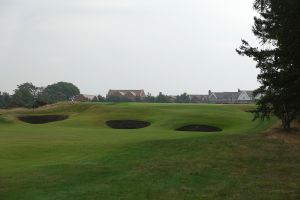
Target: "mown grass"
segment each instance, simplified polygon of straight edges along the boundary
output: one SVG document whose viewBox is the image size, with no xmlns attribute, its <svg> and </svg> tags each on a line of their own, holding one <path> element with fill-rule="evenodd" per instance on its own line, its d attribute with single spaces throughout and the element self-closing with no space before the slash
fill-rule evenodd
<svg viewBox="0 0 300 200">
<path fill-rule="evenodd" d="M 252 122 L 252 114 L 243 112 L 254 105 L 200 105 L 166 104 L 59 104 L 34 111 L 28 110 L 1 111 L 0 120 L 0 199 L 26 199 L 30 200 L 53 199 L 175 199 L 250 199 L 300 199 L 299 187 L 300 183 L 300 148 L 295 145 L 289 145 L 277 140 L 268 139 L 261 132 L 269 128 L 276 120 L 262 122 L 258 121 Z M 16 116 L 21 113 L 37 115 L 51 113 L 71 115 L 69 119 L 65 121 L 41 125 L 26 124 L 17 120 Z M 114 119 L 133 119 L 150 121 L 152 125 L 144 129 L 134 130 L 114 130 L 107 127 L 104 121 Z M 173 131 L 178 127 L 190 123 L 197 123 L 213 125 L 224 129 L 219 133 L 190 133 Z"/>
</svg>

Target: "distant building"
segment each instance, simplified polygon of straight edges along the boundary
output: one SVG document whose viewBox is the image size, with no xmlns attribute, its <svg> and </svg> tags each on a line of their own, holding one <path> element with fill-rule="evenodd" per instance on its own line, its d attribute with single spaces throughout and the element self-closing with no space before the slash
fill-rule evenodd
<svg viewBox="0 0 300 200">
<path fill-rule="evenodd" d="M 109 91 L 106 97 L 109 100 L 117 100 L 134 101 L 139 101 L 144 100 L 145 96 L 145 94 L 144 90 L 109 90 Z"/>
<path fill-rule="evenodd" d="M 189 97 L 189 99 L 191 103 L 208 103 L 209 101 L 208 96 L 210 95 L 188 95 Z"/>
<path fill-rule="evenodd" d="M 81 101 L 81 102 L 85 101 L 89 101 L 98 100 L 98 97 L 94 95 L 80 94 L 81 95 L 77 95 L 71 98 L 71 101 Z"/>
<path fill-rule="evenodd" d="M 241 90 L 236 91 L 238 92 L 213 92 L 209 91 L 209 102 L 212 103 L 232 104 L 242 103 L 240 104 L 247 103 L 252 103 L 256 100 L 255 99 L 253 95 L 253 91 Z"/>
<path fill-rule="evenodd" d="M 239 104 L 237 103 L 243 104 L 252 103 L 256 100 L 260 98 L 259 96 L 255 97 L 253 95 L 253 91 L 243 90 L 239 90 L 236 92 L 213 92 L 210 90 L 209 89 L 208 95 L 189 95 L 190 101 L 193 103 L 210 103 L 229 104 Z"/>
<path fill-rule="evenodd" d="M 176 95 L 166 95 L 168 100 L 168 102 L 173 103 L 177 102 L 176 101 L 177 97 Z"/>
</svg>

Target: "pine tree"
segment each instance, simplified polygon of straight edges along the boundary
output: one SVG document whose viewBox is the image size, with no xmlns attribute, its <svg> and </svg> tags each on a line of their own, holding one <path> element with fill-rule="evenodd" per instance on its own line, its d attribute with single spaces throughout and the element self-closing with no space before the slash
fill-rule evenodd
<svg viewBox="0 0 300 200">
<path fill-rule="evenodd" d="M 254 9 L 258 11 L 259 16 L 254 19 L 253 33 L 260 41 L 261 47 L 252 47 L 244 40 L 242 40 L 242 46 L 236 51 L 241 55 L 245 55 L 251 57 L 257 62 L 257 68 L 261 69 L 257 80 L 262 84 L 255 92 L 256 95 L 260 94 L 261 98 L 258 102 L 258 106 L 255 118 L 269 118 L 272 113 L 281 119 L 283 127 L 290 130 L 290 124 L 300 113 L 300 26 L 300 0 L 256 0 L 254 4 Z"/>
</svg>

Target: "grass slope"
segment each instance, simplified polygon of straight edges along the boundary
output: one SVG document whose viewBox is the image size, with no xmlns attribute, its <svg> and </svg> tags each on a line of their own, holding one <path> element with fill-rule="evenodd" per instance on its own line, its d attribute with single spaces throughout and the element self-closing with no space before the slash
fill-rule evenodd
<svg viewBox="0 0 300 200">
<path fill-rule="evenodd" d="M 0 156 L 0 199 L 26 199 L 30 200 L 71 199 L 164 199 L 252 199 L 299 199 L 300 169 L 300 153 L 298 146 L 290 146 L 277 140 L 270 140 L 259 133 L 272 125 L 274 120 L 263 122 L 259 121 L 251 122 L 252 115 L 244 111 L 254 107 L 250 105 L 211 105 L 157 104 L 88 104 L 58 104 L 33 111 L 22 109 L 6 111 L 0 111 Z M 65 121 L 39 125 L 33 125 L 20 122 L 15 118 L 20 114 L 67 114 L 71 117 Z M 105 120 L 124 119 L 151 121 L 152 125 L 144 129 L 134 130 L 117 130 L 111 129 L 105 125 Z M 225 131 L 218 133 L 196 133 L 178 132 L 173 130 L 181 126 L 194 123 L 206 124 L 220 127 Z"/>
</svg>

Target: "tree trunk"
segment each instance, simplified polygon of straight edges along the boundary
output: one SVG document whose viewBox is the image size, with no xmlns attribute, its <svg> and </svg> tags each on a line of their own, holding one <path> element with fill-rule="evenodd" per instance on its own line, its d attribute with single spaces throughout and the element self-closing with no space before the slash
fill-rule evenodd
<svg viewBox="0 0 300 200">
<path fill-rule="evenodd" d="M 288 131 L 290 130 L 291 126 L 291 124 L 292 120 L 288 119 L 290 118 L 286 116 L 281 119 L 283 128 Z"/>
</svg>

